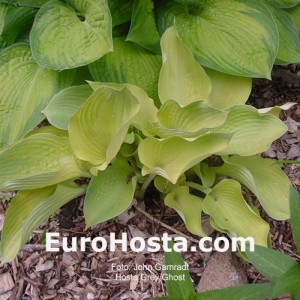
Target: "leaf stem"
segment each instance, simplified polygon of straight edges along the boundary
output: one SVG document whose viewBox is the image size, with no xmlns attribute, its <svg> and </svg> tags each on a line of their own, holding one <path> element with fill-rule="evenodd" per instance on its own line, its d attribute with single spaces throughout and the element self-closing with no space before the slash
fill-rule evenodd
<svg viewBox="0 0 300 300">
<path fill-rule="evenodd" d="M 210 188 L 206 188 L 201 185 L 190 181 L 187 181 L 183 184 L 194 189 L 199 190 L 199 191 L 204 193 L 206 194 L 210 192 L 211 190 Z"/>
<path fill-rule="evenodd" d="M 152 174 L 148 176 L 148 177 L 143 184 L 141 188 L 141 191 L 145 191 L 148 187 L 149 185 L 156 175 L 157 174 Z"/>
</svg>

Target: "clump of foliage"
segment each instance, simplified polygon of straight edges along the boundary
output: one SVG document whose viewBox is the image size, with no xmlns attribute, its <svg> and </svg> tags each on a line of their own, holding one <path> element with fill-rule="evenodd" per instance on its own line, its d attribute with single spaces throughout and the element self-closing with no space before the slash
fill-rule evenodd
<svg viewBox="0 0 300 300">
<path fill-rule="evenodd" d="M 85 194 L 84 211 L 87 227 L 112 218 L 126 210 L 134 196 L 141 198 L 152 180 L 162 194 L 167 205 L 175 209 L 183 219 L 189 231 L 200 236 L 206 235 L 201 226 L 201 216 L 203 212 L 210 215 L 213 227 L 232 236 L 253 236 L 257 244 L 267 246 L 269 225 L 261 219 L 256 209 L 248 205 L 242 195 L 241 184 L 251 190 L 271 217 L 281 220 L 289 218 L 288 195 L 290 181 L 275 162 L 256 155 L 266 150 L 272 142 L 283 134 L 287 128 L 277 117 L 278 109 L 261 111 L 245 104 L 251 89 L 251 77 L 269 77 L 273 63 L 285 63 L 299 61 L 299 40 L 296 25 L 292 20 L 298 13 L 299 1 L 200 1 L 138 1 L 72 0 L 8 1 L 0 0 L 0 82 L 0 190 L 19 190 L 10 205 L 3 228 L 1 246 L 2 263 L 12 260 L 34 230 L 56 210 L 72 199 Z M 90 179 L 88 186 L 79 186 L 74 182 L 81 177 Z M 35 128 L 46 116 L 51 125 Z"/>
<path fill-rule="evenodd" d="M 255 251 L 251 252 L 247 250 L 247 256 L 251 263 L 256 267 L 258 271 L 266 277 L 271 282 L 262 284 L 249 284 L 204 292 L 196 294 L 188 271 L 176 270 L 179 266 L 184 266 L 184 262 L 179 253 L 173 251 L 169 252 L 165 252 L 165 265 L 168 266 L 165 271 L 166 275 L 171 275 L 169 280 L 165 281 L 168 293 L 168 297 L 156 297 L 151 300 L 165 299 L 176 300 L 176 299 L 187 300 L 199 299 L 200 300 L 216 300 L 221 299 L 244 300 L 255 300 L 274 299 L 283 295 L 290 294 L 292 300 L 296 300 L 300 299 L 300 265 L 289 256 L 278 251 L 268 248 L 260 246 L 256 246 Z M 290 188 L 290 194 L 291 222 L 294 240 L 299 251 L 300 248 L 300 221 L 299 217 L 300 209 L 300 196 L 294 188 Z M 184 280 L 174 280 L 177 278 L 184 278 Z"/>
</svg>

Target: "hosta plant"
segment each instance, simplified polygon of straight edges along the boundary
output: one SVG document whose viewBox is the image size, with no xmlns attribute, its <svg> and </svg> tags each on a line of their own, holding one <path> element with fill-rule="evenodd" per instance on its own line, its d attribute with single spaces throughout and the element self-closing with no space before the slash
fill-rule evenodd
<svg viewBox="0 0 300 300">
<path fill-rule="evenodd" d="M 1 246 L 2 263 L 12 260 L 36 228 L 61 206 L 72 199 L 85 194 L 84 213 L 87 227 L 111 219 L 126 210 L 134 197 L 141 199 L 151 181 L 163 196 L 165 204 L 178 212 L 190 232 L 199 236 L 206 236 L 201 224 L 202 215 L 207 213 L 214 228 L 231 236 L 254 237 L 256 245 L 268 246 L 269 225 L 259 216 L 258 210 L 244 200 L 242 187 L 246 187 L 256 196 L 267 213 L 274 219 L 283 220 L 289 218 L 289 181 L 276 162 L 257 155 L 269 148 L 271 143 L 285 133 L 287 128 L 275 115 L 277 110 L 261 111 L 245 104 L 251 89 L 251 79 L 227 75 L 211 69 L 204 69 L 194 58 L 191 52 L 177 34 L 177 27 L 171 26 L 164 33 L 161 39 L 162 63 L 158 79 L 157 98 L 155 102 L 142 88 L 130 83 L 99 82 L 91 80 L 82 85 L 81 68 L 59 72 L 45 68 L 36 63 L 34 58 L 44 62 L 45 67 L 63 66 L 63 55 L 54 60 L 43 50 L 39 56 L 31 55 L 29 45 L 22 43 L 14 45 L 0 52 L 0 65 L 7 81 L 1 83 L 2 93 L 6 93 L 12 118 L 6 113 L 0 117 L 5 120 L 6 126 L 1 125 L 0 190 L 19 190 L 10 205 L 3 228 Z M 31 130 L 45 115 L 51 125 Z M 87 177 L 88 185 L 77 185 L 74 180 Z M 74 54 L 74 59 L 69 58 L 72 66 L 82 65 L 76 60 L 80 57 Z M 46 11 L 40 10 L 34 22 L 38 24 Z M 156 63 L 157 57 L 154 53 L 149 59 Z M 14 96 L 9 84 L 14 86 Z M 35 118 L 30 116 L 36 110 Z M 47 5 L 55 5 L 51 0 Z"/>
</svg>

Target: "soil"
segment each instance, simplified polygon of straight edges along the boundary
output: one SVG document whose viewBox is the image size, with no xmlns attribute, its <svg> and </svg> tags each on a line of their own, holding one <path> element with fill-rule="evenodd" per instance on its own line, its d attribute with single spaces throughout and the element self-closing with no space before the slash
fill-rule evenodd
<svg viewBox="0 0 300 300">
<path fill-rule="evenodd" d="M 7 263 L 0 267 L 0 299 L 89 299 L 114 299 L 119 300 L 132 299 L 137 300 L 148 299 L 152 296 L 161 296 L 166 295 L 165 285 L 161 277 L 162 272 L 155 268 L 150 271 L 133 271 L 133 265 L 161 266 L 163 262 L 164 252 L 153 253 L 147 252 L 136 253 L 131 251 L 123 252 L 119 248 L 114 252 L 94 252 L 89 248 L 84 252 L 63 252 L 51 253 L 47 252 L 43 243 L 45 232 L 60 232 L 60 236 L 77 237 L 85 236 L 90 237 L 102 236 L 107 238 L 112 231 L 121 239 L 121 232 L 127 232 L 128 239 L 139 236 L 145 238 L 162 235 L 166 231 L 170 236 L 183 235 L 187 237 L 190 244 L 197 242 L 198 238 L 187 231 L 182 221 L 175 211 L 164 206 L 154 188 L 150 188 L 143 203 L 134 202 L 132 207 L 120 216 L 114 219 L 97 225 L 85 231 L 85 226 L 82 209 L 83 198 L 79 198 L 72 201 L 63 207 L 37 230 L 32 235 L 28 243 L 11 264 Z M 273 143 L 269 150 L 262 155 L 275 159 L 283 159 L 296 160 L 300 158 L 299 142 L 300 138 L 300 65 L 294 65 L 275 67 L 273 72 L 272 81 L 259 79 L 253 80 L 253 90 L 248 103 L 259 108 L 268 107 L 289 102 L 299 103 L 288 110 L 281 113 L 280 118 L 289 126 L 289 132 Z M 275 221 L 269 218 L 262 210 L 250 192 L 248 195 L 260 210 L 264 219 L 268 221 L 271 227 L 272 247 L 289 255 L 300 262 L 300 257 L 296 252 L 289 221 Z M 188 251 L 182 254 L 184 259 L 188 263 L 190 275 L 196 288 L 200 280 L 211 254 L 198 252 L 194 253 Z M 260 274 L 250 264 L 240 261 L 247 277 L 248 283 L 266 282 L 267 280 Z M 300 164 L 286 164 L 284 170 L 299 192 L 300 186 Z M 155 280 L 142 280 L 133 276 L 129 281 L 118 281 L 116 275 L 140 274 L 142 272 L 152 275 Z M 7 202 L 0 200 L 0 229 L 7 207 Z M 116 263 L 128 266 L 130 270 L 115 270 L 114 266 Z M 0 199 L 5 197 L 12 198 L 13 193 L 0 195 Z M 220 234 L 213 231 L 212 236 L 216 237 Z M 280 299 L 289 299 L 287 296 Z"/>
</svg>

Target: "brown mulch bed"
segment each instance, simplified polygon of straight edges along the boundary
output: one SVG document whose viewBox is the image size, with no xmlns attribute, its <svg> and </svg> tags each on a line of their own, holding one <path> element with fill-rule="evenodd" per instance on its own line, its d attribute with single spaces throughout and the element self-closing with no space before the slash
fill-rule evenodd
<svg viewBox="0 0 300 300">
<path fill-rule="evenodd" d="M 9 299 L 116 299 L 124 300 L 129 299 L 140 300 L 166 294 L 165 286 L 161 277 L 162 273 L 159 268 L 163 263 L 163 252 L 151 253 L 146 251 L 138 253 L 130 251 L 124 252 L 120 250 L 113 252 L 94 252 L 91 248 L 87 248 L 85 252 L 64 252 L 50 253 L 45 251 L 45 247 L 43 243 L 45 232 L 60 232 L 61 236 L 76 237 L 84 236 L 89 237 L 101 236 L 108 239 L 110 233 L 114 231 L 119 239 L 124 231 L 129 238 L 139 236 L 145 238 L 152 236 L 158 236 L 165 232 L 175 236 L 179 232 L 187 236 L 190 244 L 194 243 L 198 238 L 188 233 L 182 221 L 174 211 L 164 206 L 157 193 L 152 187 L 147 195 L 144 203 L 135 203 L 129 210 L 113 220 L 98 225 L 86 231 L 82 210 L 82 199 L 77 199 L 70 202 L 34 232 L 30 240 L 15 260 L 0 267 L 0 296 L 0 300 Z M 254 81 L 253 88 L 249 103 L 257 107 L 266 107 L 282 104 L 289 101 L 300 103 L 300 72 L 300 65 L 292 65 L 285 67 L 276 67 L 273 72 L 273 81 L 259 79 Z M 281 117 L 289 127 L 289 132 L 275 142 L 272 147 L 263 155 L 275 159 L 285 159 L 294 160 L 300 158 L 299 142 L 300 138 L 300 104 L 283 113 Z M 263 213 L 263 217 L 268 221 L 271 227 L 272 244 L 274 248 L 287 254 L 300 262 L 300 257 L 297 253 L 293 242 L 291 229 L 288 221 L 274 221 Z M 185 261 L 189 264 L 189 271 L 196 287 L 211 254 L 185 252 L 183 256 Z M 284 170 L 299 191 L 300 185 L 300 165 L 294 164 L 286 164 Z M 262 275 L 257 272 L 250 264 L 244 263 L 249 282 L 266 282 Z M 0 200 L 0 229 L 7 206 L 7 202 Z M 134 270 L 135 265 L 157 266 L 143 271 Z M 130 274 L 140 276 L 131 276 L 130 280 L 118 280 L 121 275 L 125 276 Z M 128 266 L 128 270 L 116 270 L 115 264 Z M 13 193 L 0 195 L 0 198 L 12 197 Z M 141 277 L 142 273 L 148 275 L 144 281 Z"/>
</svg>

